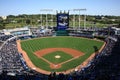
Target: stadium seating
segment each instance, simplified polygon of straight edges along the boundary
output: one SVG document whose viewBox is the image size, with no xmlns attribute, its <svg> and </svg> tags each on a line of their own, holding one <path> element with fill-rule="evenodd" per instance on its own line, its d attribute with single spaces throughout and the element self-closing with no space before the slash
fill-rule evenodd
<svg viewBox="0 0 120 80">
<path fill-rule="evenodd" d="M 21 55 L 17 50 L 16 45 L 16 40 L 13 40 L 7 41 L 1 49 L 0 52 L 0 59 L 1 57 L 0 64 L 0 80 L 120 80 L 120 46 L 120 36 L 112 36 L 105 39 L 106 44 L 104 49 L 98 54 L 96 55 L 94 59 L 92 59 L 87 66 L 79 70 L 71 72 L 70 74 L 65 74 L 61 73 L 57 75 L 55 72 L 51 72 L 51 74 L 49 75 L 42 74 L 30 69 L 29 69 Z M 5 41 L 11 37 L 2 36 L 0 39 L 3 41 Z"/>
</svg>

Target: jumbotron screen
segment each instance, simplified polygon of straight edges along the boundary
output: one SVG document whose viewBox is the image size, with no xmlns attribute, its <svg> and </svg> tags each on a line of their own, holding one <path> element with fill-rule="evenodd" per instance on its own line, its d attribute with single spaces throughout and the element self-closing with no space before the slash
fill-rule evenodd
<svg viewBox="0 0 120 80">
<path fill-rule="evenodd" d="M 57 14 L 57 26 L 58 30 L 62 30 L 66 29 L 69 25 L 69 14 Z"/>
</svg>

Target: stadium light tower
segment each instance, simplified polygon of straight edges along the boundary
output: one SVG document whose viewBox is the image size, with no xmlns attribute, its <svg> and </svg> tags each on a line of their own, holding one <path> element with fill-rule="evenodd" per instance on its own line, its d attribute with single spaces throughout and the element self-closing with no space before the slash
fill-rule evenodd
<svg viewBox="0 0 120 80">
<path fill-rule="evenodd" d="M 51 10 L 52 14 L 51 12 L 51 27 L 55 26 L 54 25 L 54 22 L 53 24 L 54 20 L 54 16 L 53 18 L 54 12 L 56 10 Z"/>
<path fill-rule="evenodd" d="M 52 12 L 54 10 L 50 9 L 42 9 L 39 11 L 47 13 L 46 14 L 46 26 L 48 29 L 48 19 L 47 12 Z M 42 19 L 42 14 L 41 16 L 41 21 Z"/>
<path fill-rule="evenodd" d="M 80 28 L 80 19 L 81 21 L 80 16 L 80 11 L 86 11 L 86 9 L 73 9 L 73 11 L 78 11 L 79 13 L 79 30 Z"/>
<path fill-rule="evenodd" d="M 75 13 L 74 15 L 75 11 L 74 13 L 73 9 L 69 9 L 68 12 L 70 12 L 68 13 L 73 12 L 72 21 L 72 26 L 74 29 L 75 25 Z"/>
<path fill-rule="evenodd" d="M 75 14 L 73 14 L 73 27 L 75 27 Z"/>
<path fill-rule="evenodd" d="M 41 28 L 42 26 L 42 21 L 43 23 L 42 18 L 42 11 L 40 9 L 41 14 L 40 18 L 41 24 Z"/>
<path fill-rule="evenodd" d="M 86 14 L 84 14 L 84 30 L 86 27 Z"/>
<path fill-rule="evenodd" d="M 51 14 L 51 27 L 53 27 L 53 14 Z"/>
</svg>

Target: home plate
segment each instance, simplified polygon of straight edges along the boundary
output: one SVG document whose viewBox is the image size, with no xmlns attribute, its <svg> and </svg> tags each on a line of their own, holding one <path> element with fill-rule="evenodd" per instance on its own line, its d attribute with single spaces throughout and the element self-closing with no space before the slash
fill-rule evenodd
<svg viewBox="0 0 120 80">
<path fill-rule="evenodd" d="M 52 64 L 49 66 L 53 69 L 57 69 L 61 67 L 61 65 L 59 64 Z"/>
</svg>

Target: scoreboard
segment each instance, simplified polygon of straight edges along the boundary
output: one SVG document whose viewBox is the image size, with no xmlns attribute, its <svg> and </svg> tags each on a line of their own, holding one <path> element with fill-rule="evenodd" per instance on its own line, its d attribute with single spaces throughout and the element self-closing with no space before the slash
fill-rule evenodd
<svg viewBox="0 0 120 80">
<path fill-rule="evenodd" d="M 62 13 L 58 13 L 57 16 L 57 30 L 66 30 L 68 28 L 69 24 L 69 14 Z"/>
</svg>

